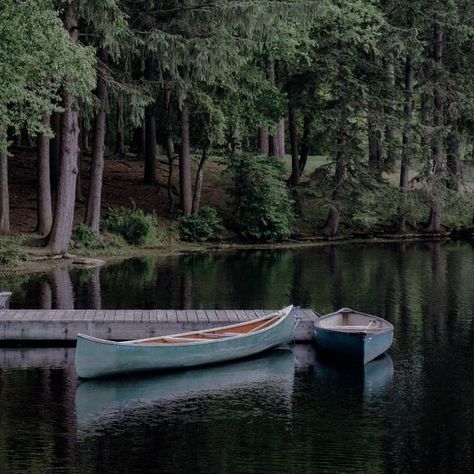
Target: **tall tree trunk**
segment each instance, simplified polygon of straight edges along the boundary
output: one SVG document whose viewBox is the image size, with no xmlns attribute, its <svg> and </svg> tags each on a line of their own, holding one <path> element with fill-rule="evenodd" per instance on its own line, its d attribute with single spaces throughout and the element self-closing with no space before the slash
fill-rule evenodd
<svg viewBox="0 0 474 474">
<path fill-rule="evenodd" d="M 448 187 L 453 190 L 458 190 L 459 161 L 460 157 L 460 141 L 458 131 L 458 125 L 457 120 L 452 123 L 452 129 L 449 134 L 447 138 L 447 173 L 448 171 L 447 183 Z"/>
<path fill-rule="evenodd" d="M 87 122 L 85 118 L 82 118 L 81 125 L 81 145 L 80 147 L 83 153 L 89 153 L 90 149 L 89 142 L 90 129 Z"/>
<path fill-rule="evenodd" d="M 9 199 L 8 176 L 8 156 L 6 151 L 0 151 L 0 234 L 8 234 L 10 231 L 10 208 Z"/>
<path fill-rule="evenodd" d="M 369 165 L 371 170 L 376 174 L 380 174 L 382 170 L 382 146 L 381 139 L 377 125 L 372 116 L 376 113 L 372 108 L 372 112 L 369 108 L 369 114 L 367 119 L 368 137 L 369 159 Z"/>
<path fill-rule="evenodd" d="M 172 94 L 170 89 L 165 89 L 164 97 L 166 114 L 166 145 L 165 149 L 168 160 L 168 179 L 167 183 L 168 205 L 169 211 L 172 215 L 175 211 L 175 201 L 173 193 L 173 173 L 174 169 L 173 165 L 176 157 L 175 152 L 175 146 L 173 141 L 172 120 Z"/>
<path fill-rule="evenodd" d="M 154 185 L 156 181 L 156 133 L 155 110 L 155 104 L 151 104 L 146 107 L 145 112 L 145 151 L 144 182 L 147 184 Z M 145 79 L 149 81 L 154 81 L 156 68 L 154 58 L 148 58 L 145 63 Z"/>
<path fill-rule="evenodd" d="M 274 135 L 269 136 L 269 155 L 274 156 L 278 158 L 284 158 L 285 150 L 285 136 L 284 119 L 280 118 L 276 125 L 276 130 Z M 277 87 L 281 85 L 277 83 L 276 72 L 276 66 L 274 60 L 270 60 L 267 65 L 267 72 L 269 81 Z"/>
<path fill-rule="evenodd" d="M 240 124 L 241 123 L 237 122 L 234 128 L 232 138 L 232 154 L 235 155 L 240 156 L 242 153 L 242 136 Z"/>
<path fill-rule="evenodd" d="M 393 170 L 397 157 L 397 131 L 395 127 L 392 123 L 394 111 L 393 102 L 393 97 L 395 86 L 395 70 L 393 62 L 384 57 L 383 63 L 386 80 L 387 103 L 384 109 L 385 121 L 385 140 L 387 148 L 387 155 L 386 153 L 384 168 L 388 170 Z"/>
<path fill-rule="evenodd" d="M 156 124 L 154 114 L 153 106 L 147 106 L 145 113 L 145 157 L 144 180 L 146 184 L 154 185 L 156 181 Z"/>
<path fill-rule="evenodd" d="M 49 245 L 53 255 L 64 254 L 68 249 L 73 226 L 77 172 L 79 127 L 78 118 L 78 105 L 76 99 L 66 86 L 63 95 L 63 105 L 64 109 L 62 125 L 60 172 L 59 179 L 55 214 L 49 241 Z M 78 38 L 77 18 L 75 12 L 72 7 L 69 7 L 66 16 L 66 27 L 73 42 L 77 42 Z"/>
<path fill-rule="evenodd" d="M 84 198 L 82 190 L 82 174 L 83 154 L 83 150 L 80 146 L 82 139 L 82 128 L 80 128 L 78 142 L 79 151 L 78 152 L 77 167 L 77 171 L 76 194 L 76 203 L 84 203 Z"/>
<path fill-rule="evenodd" d="M 185 216 L 191 215 L 192 209 L 192 187 L 190 147 L 190 135 L 189 112 L 189 107 L 184 103 L 180 111 L 181 129 L 181 148 L 179 160 L 180 190 L 180 202 L 182 211 Z"/>
<path fill-rule="evenodd" d="M 276 146 L 277 146 L 275 155 L 277 158 L 284 159 L 285 157 L 285 123 L 283 118 L 282 118 L 278 121 L 277 125 L 276 142 Z"/>
<path fill-rule="evenodd" d="M 404 126 L 402 144 L 402 151 L 400 177 L 400 188 L 405 197 L 408 190 L 409 168 L 412 156 L 413 127 L 412 123 L 413 113 L 414 74 L 414 73 L 411 55 L 407 55 L 405 63 L 405 81 L 404 120 Z M 403 211 L 399 221 L 399 232 L 402 233 L 406 232 L 406 216 Z M 406 202 L 406 196 L 402 201 Z"/>
<path fill-rule="evenodd" d="M 202 155 L 196 175 L 193 198 L 192 209 L 192 213 L 195 214 L 199 213 L 202 188 L 205 168 L 208 161 L 212 146 L 210 142 L 209 142 L 204 146 Z"/>
<path fill-rule="evenodd" d="M 309 112 L 304 114 L 303 125 L 303 130 L 301 142 L 301 146 L 299 164 L 299 172 L 301 176 L 304 171 L 306 166 L 309 153 L 310 141 L 309 143 L 310 135 L 310 128 L 312 120 Z"/>
<path fill-rule="evenodd" d="M 434 102 L 433 113 L 434 137 L 432 143 L 432 157 L 433 173 L 431 190 L 432 194 L 432 203 L 429 220 L 426 229 L 429 232 L 437 233 L 441 231 L 441 219 L 440 186 L 438 177 L 442 170 L 443 146 L 442 128 L 443 124 L 443 103 L 439 70 L 441 69 L 443 61 L 443 46 L 444 34 L 443 27 L 439 21 L 435 21 L 433 28 L 433 55 L 436 66 L 436 70 L 434 76 Z"/>
<path fill-rule="evenodd" d="M 61 136 L 61 114 L 58 112 L 53 112 L 51 116 L 51 127 L 53 134 L 53 136 L 50 141 L 50 176 L 51 184 L 52 188 L 56 190 L 58 185 L 59 177 L 60 158 Z"/>
<path fill-rule="evenodd" d="M 297 127 L 297 123 L 294 105 L 290 100 L 288 107 L 288 119 L 289 125 L 290 143 L 292 162 L 292 172 L 289 181 L 290 186 L 295 186 L 298 184 L 300 175 L 300 166 L 298 154 Z"/>
<path fill-rule="evenodd" d="M 88 201 L 85 219 L 85 223 L 98 235 L 100 231 L 101 201 L 103 181 L 104 163 L 104 157 L 106 126 L 107 106 L 108 96 L 107 85 L 103 77 L 99 74 L 97 86 L 97 94 L 99 105 L 95 122 L 94 145 L 91 164 Z"/>
<path fill-rule="evenodd" d="M 51 185 L 50 178 L 50 138 L 43 134 L 38 137 L 37 164 L 37 231 L 40 235 L 47 236 L 51 230 L 52 222 L 53 218 L 52 213 Z M 42 124 L 46 127 L 50 128 L 50 114 L 45 114 L 42 118 Z"/>
<path fill-rule="evenodd" d="M 268 129 L 265 127 L 259 127 L 258 132 L 258 153 L 262 155 L 268 156 L 269 152 L 269 140 Z"/>
<path fill-rule="evenodd" d="M 125 156 L 124 133 L 124 105 L 123 100 L 120 96 L 117 100 L 117 126 L 115 153 L 120 156 Z"/>
<path fill-rule="evenodd" d="M 346 117 L 342 117 L 337 138 L 336 157 L 336 166 L 333 184 L 332 198 L 333 202 L 331 206 L 326 224 L 323 230 L 323 234 L 331 237 L 335 236 L 338 232 L 342 207 L 341 198 L 341 192 L 345 177 L 345 166 L 348 150 L 349 141 L 348 132 L 348 125 Z"/>
</svg>

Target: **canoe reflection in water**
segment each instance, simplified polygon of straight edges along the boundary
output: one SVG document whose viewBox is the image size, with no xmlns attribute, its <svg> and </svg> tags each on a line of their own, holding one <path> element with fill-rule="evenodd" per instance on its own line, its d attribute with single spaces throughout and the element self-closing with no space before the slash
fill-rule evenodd
<svg viewBox="0 0 474 474">
<path fill-rule="evenodd" d="M 217 396 L 243 390 L 248 390 L 267 398 L 272 391 L 272 398 L 278 398 L 283 404 L 290 405 L 293 389 L 295 366 L 295 357 L 291 349 L 277 349 L 262 355 L 236 362 L 154 375 L 92 380 L 80 383 L 76 391 L 76 412 L 79 429 L 86 429 L 108 421 L 113 421 L 128 412 L 156 405 L 206 396 Z"/>
<path fill-rule="evenodd" d="M 349 388 L 362 391 L 364 398 L 370 398 L 371 396 L 383 394 L 389 390 L 392 384 L 394 371 L 393 362 L 391 358 L 388 354 L 384 354 L 366 365 L 347 365 L 343 363 L 331 361 L 327 356 L 323 357 L 319 353 L 315 363 L 315 370 L 316 376 L 319 382 L 329 387 L 340 388 Z"/>
</svg>

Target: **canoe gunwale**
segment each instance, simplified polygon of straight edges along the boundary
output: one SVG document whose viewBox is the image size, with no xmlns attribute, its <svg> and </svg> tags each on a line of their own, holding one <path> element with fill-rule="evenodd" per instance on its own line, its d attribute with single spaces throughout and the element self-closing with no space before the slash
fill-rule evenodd
<svg viewBox="0 0 474 474">
<path fill-rule="evenodd" d="M 157 336 L 149 339 L 149 343 L 145 342 L 137 344 L 140 339 L 125 341 L 116 341 L 103 339 L 83 334 L 78 334 L 77 338 L 85 339 L 98 344 L 114 345 L 136 347 L 170 347 L 170 343 L 153 343 L 153 340 L 164 338 L 180 337 L 199 333 L 204 333 L 224 329 L 230 329 L 256 323 L 267 320 L 272 318 L 279 317 L 274 323 L 257 330 L 239 334 L 230 337 L 211 339 L 206 339 L 195 341 L 173 342 L 172 347 L 190 346 L 232 340 L 252 335 L 260 334 L 273 329 L 282 324 L 287 317 L 293 312 L 294 308 L 292 305 L 283 309 L 250 321 L 230 325 L 214 327 L 207 329 L 190 331 L 183 333 Z"/>
<path fill-rule="evenodd" d="M 359 334 L 373 334 L 368 331 L 364 329 L 351 331 L 341 330 L 337 328 L 325 327 L 320 325 L 321 321 L 327 320 L 340 314 L 348 313 L 352 313 L 358 315 L 367 317 L 383 323 L 388 326 L 379 329 L 381 330 L 374 334 L 383 334 L 387 332 L 394 332 L 394 326 L 388 321 L 378 316 L 377 316 L 359 311 L 353 310 L 349 308 L 342 308 L 334 312 L 319 317 L 315 324 L 315 330 L 321 330 L 328 331 L 336 333 Z"/>
</svg>

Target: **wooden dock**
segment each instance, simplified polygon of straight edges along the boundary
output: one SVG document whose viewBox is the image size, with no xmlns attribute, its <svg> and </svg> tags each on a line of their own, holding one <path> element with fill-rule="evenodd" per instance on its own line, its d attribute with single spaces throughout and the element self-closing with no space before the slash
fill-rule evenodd
<svg viewBox="0 0 474 474">
<path fill-rule="evenodd" d="M 170 334 L 248 321 L 273 312 L 273 310 L 110 310 L 25 310 L 5 309 L 0 311 L 0 343 L 14 341 L 29 342 L 40 341 L 63 342 L 74 341 L 78 333 L 82 333 L 105 339 L 124 340 Z M 296 316 L 300 320 L 296 330 L 296 342 L 310 342 L 312 338 L 313 324 L 317 317 L 313 311 L 306 309 L 296 309 Z"/>
</svg>

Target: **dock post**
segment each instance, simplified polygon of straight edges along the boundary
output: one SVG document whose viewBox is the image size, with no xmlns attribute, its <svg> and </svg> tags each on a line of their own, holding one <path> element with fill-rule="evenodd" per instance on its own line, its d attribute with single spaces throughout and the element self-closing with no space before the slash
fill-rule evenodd
<svg viewBox="0 0 474 474">
<path fill-rule="evenodd" d="M 8 309 L 9 307 L 9 301 L 12 294 L 11 292 L 1 292 L 0 290 L 0 309 Z"/>
</svg>

